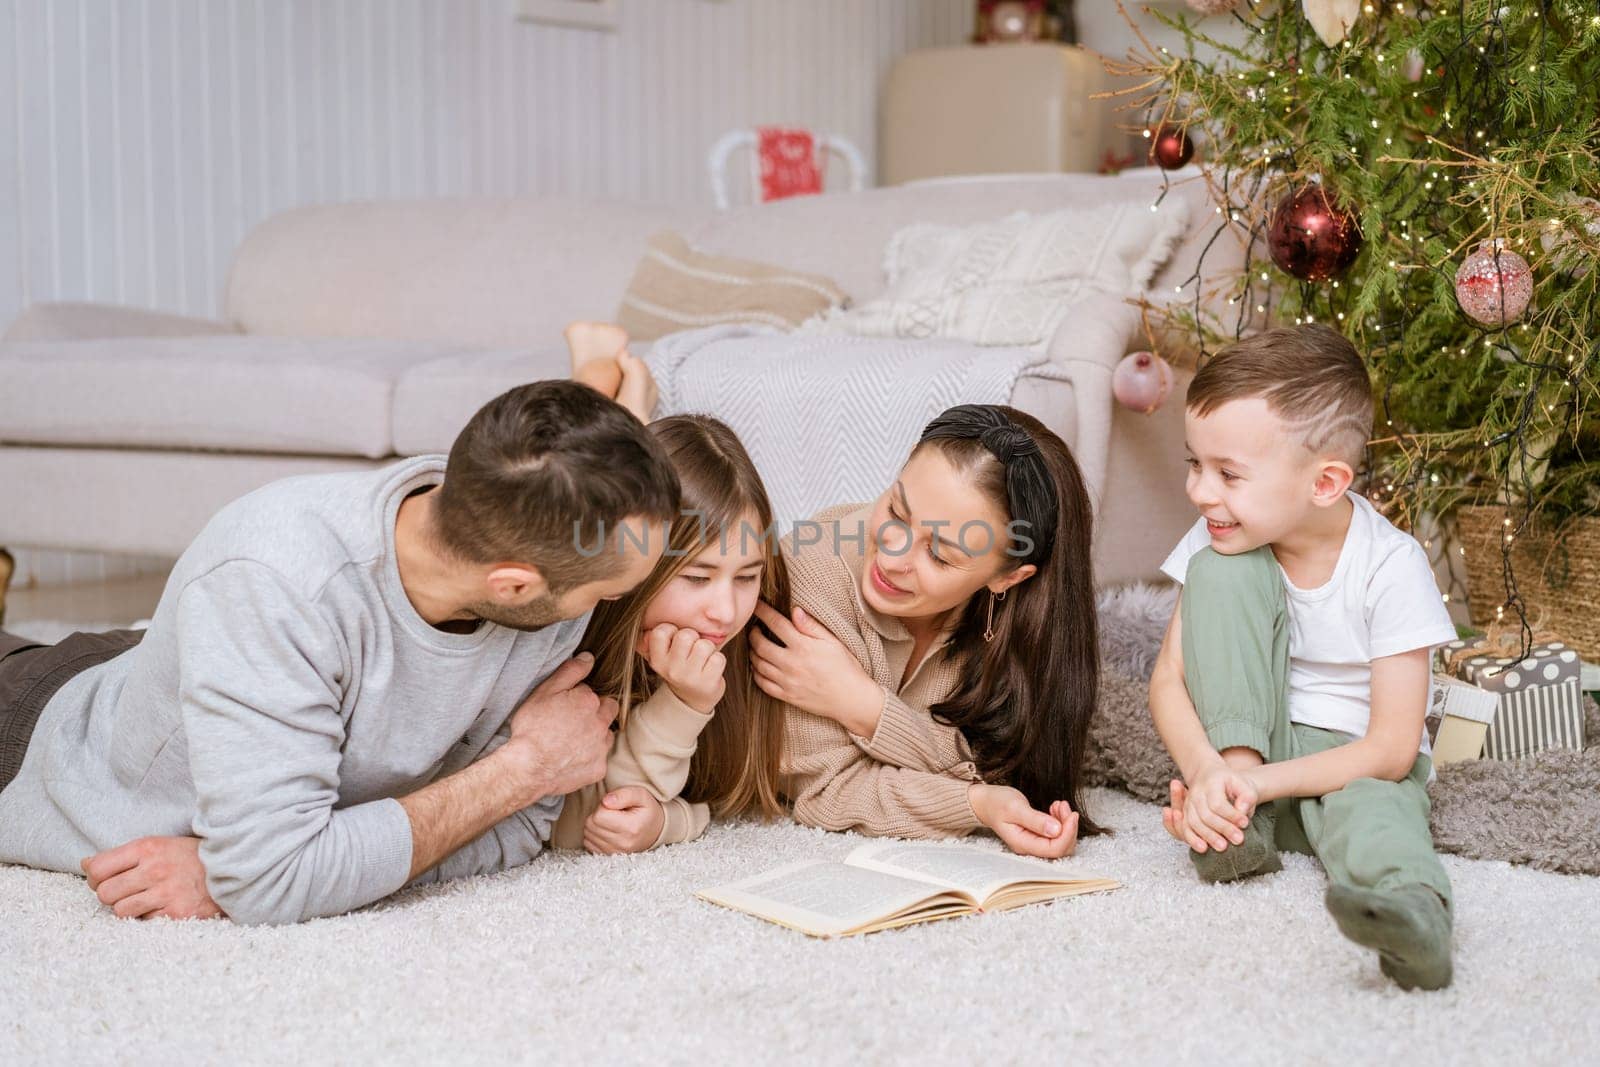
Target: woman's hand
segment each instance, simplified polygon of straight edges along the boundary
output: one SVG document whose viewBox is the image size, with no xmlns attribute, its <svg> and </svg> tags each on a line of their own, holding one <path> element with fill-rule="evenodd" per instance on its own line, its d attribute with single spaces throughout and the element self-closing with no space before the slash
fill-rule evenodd
<svg viewBox="0 0 1600 1067">
<path fill-rule="evenodd" d="M 139 839 L 80 861 L 91 890 L 121 918 L 142 918 L 203 919 L 221 917 L 223 913 L 208 892 L 205 869 L 198 855 L 198 837 L 149 837 Z"/>
<path fill-rule="evenodd" d="M 625 786 L 611 792 L 602 798 L 602 804 L 585 820 L 583 846 L 589 853 L 604 854 L 634 853 L 648 850 L 660 836 L 665 819 L 664 806 L 650 793 L 640 786 Z"/>
<path fill-rule="evenodd" d="M 1053 802 L 1047 814 L 1033 809 L 1024 794 L 1012 787 L 975 783 L 969 787 L 969 802 L 980 821 L 997 835 L 1014 853 L 1046 859 L 1055 859 L 1070 855 L 1076 847 L 1079 817 L 1066 801 Z"/>
<path fill-rule="evenodd" d="M 838 638 L 796 606 L 792 621 L 765 603 L 757 603 L 756 614 L 782 644 L 773 641 L 757 630 L 751 630 L 750 639 L 756 683 L 763 692 L 798 709 L 833 720 L 858 737 L 870 737 L 876 732 L 885 694 Z"/>
<path fill-rule="evenodd" d="M 704 714 L 711 714 L 725 692 L 725 657 L 710 640 L 700 637 L 694 629 L 676 627 L 669 623 L 661 623 L 640 636 L 639 649 L 651 668 L 685 704 Z"/>
</svg>

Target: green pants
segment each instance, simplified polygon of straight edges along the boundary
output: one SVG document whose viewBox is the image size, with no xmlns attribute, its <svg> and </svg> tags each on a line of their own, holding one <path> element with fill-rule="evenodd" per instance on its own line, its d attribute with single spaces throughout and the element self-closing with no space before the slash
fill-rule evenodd
<svg viewBox="0 0 1600 1067">
<path fill-rule="evenodd" d="M 1182 650 L 1187 688 L 1212 745 L 1219 751 L 1232 747 L 1250 747 L 1271 763 L 1319 753 L 1354 740 L 1343 733 L 1289 722 L 1289 627 L 1287 597 L 1280 570 L 1268 547 L 1235 556 L 1223 556 L 1206 547 L 1189 562 L 1181 605 Z M 1433 849 L 1429 826 L 1430 803 L 1426 790 L 1432 760 L 1420 753 L 1406 778 L 1398 782 L 1363 777 L 1325 796 L 1281 799 L 1268 806 L 1275 821 L 1275 840 L 1280 849 L 1317 855 L 1332 882 L 1379 890 L 1417 883 L 1433 889 L 1450 905 L 1450 882 Z"/>
</svg>

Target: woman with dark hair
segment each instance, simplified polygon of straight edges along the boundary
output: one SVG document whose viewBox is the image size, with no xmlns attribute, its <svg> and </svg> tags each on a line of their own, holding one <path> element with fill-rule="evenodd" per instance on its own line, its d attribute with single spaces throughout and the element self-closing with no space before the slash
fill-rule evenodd
<svg viewBox="0 0 1600 1067">
<path fill-rule="evenodd" d="M 1079 469 L 1062 440 L 1030 415 L 1005 406 L 965 405 L 950 409 L 929 423 L 898 477 L 874 503 L 829 508 L 795 533 L 787 556 L 795 610 L 790 618 L 763 604 L 757 614 L 777 641 L 751 634 L 757 685 L 788 706 L 782 784 L 798 821 L 827 829 L 920 838 L 961 836 L 986 826 L 1016 852 L 1051 858 L 1071 853 L 1079 833 L 1100 832 L 1081 808 L 1082 766 L 1090 717 L 1096 705 L 1098 664 L 1091 544 L 1092 511 Z"/>
</svg>

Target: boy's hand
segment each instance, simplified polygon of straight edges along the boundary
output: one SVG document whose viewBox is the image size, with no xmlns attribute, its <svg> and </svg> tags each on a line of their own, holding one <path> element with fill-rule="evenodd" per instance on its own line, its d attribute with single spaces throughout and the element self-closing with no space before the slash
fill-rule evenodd
<svg viewBox="0 0 1600 1067">
<path fill-rule="evenodd" d="M 1258 802 L 1258 790 L 1242 772 L 1219 760 L 1198 774 L 1191 788 L 1187 789 L 1181 808 L 1184 839 L 1196 852 L 1224 851 L 1229 845 L 1243 843 L 1243 834 Z"/>
<path fill-rule="evenodd" d="M 1188 792 L 1186 786 L 1178 779 L 1172 779 L 1169 784 L 1170 804 L 1162 808 L 1162 820 L 1164 829 L 1178 841 L 1189 844 L 1188 830 L 1183 814 Z"/>
</svg>

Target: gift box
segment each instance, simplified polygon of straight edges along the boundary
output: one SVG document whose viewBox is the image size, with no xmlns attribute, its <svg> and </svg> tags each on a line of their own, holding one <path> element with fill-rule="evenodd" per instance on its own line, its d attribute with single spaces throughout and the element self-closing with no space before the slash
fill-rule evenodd
<svg viewBox="0 0 1600 1067">
<path fill-rule="evenodd" d="M 1582 664 L 1577 652 L 1561 641 L 1545 641 L 1533 644 L 1524 656 L 1518 657 L 1511 641 L 1492 645 L 1487 637 L 1467 641 L 1454 641 L 1442 647 L 1441 654 L 1448 672 L 1479 687 L 1502 692 L 1528 687 L 1560 684 L 1569 680 L 1578 681 L 1582 674 Z"/>
<path fill-rule="evenodd" d="M 1499 706 L 1501 698 L 1497 694 L 1443 674 L 1435 674 L 1430 692 L 1430 702 L 1426 720 L 1435 766 L 1480 758 L 1485 744 L 1485 738 Z"/>
<path fill-rule="evenodd" d="M 1581 685 L 1582 663 L 1575 650 L 1545 634 L 1520 657 L 1520 636 L 1504 632 L 1488 636 L 1451 642 L 1439 650 L 1441 670 L 1497 698 L 1497 706 L 1485 733 L 1482 756 L 1497 759 L 1518 758 L 1551 749 L 1582 750 L 1584 743 L 1584 711 Z M 1470 744 L 1470 733 L 1454 735 Z"/>
<path fill-rule="evenodd" d="M 1499 705 L 1485 737 L 1484 756 L 1495 759 L 1514 759 L 1551 749 L 1583 750 L 1585 723 L 1582 691 L 1577 677 L 1554 685 L 1537 685 L 1499 693 Z"/>
</svg>

